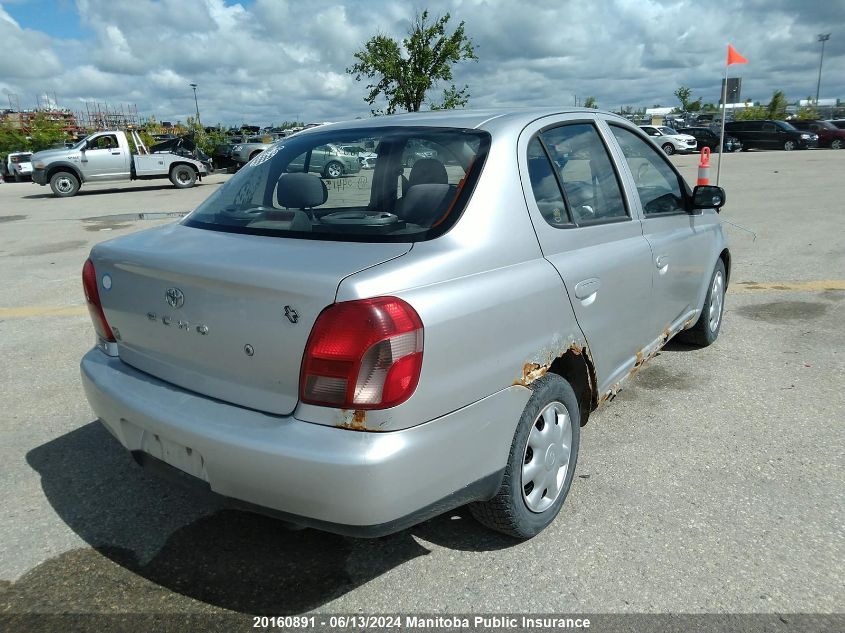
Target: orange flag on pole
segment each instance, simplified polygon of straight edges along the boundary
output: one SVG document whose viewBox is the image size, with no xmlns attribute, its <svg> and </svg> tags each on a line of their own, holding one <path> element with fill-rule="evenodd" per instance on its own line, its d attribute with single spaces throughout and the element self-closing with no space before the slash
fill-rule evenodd
<svg viewBox="0 0 845 633">
<path fill-rule="evenodd" d="M 738 64 L 743 64 L 748 63 L 748 60 L 737 52 L 733 46 L 729 44 L 728 46 L 727 61 L 727 65 Z"/>
</svg>

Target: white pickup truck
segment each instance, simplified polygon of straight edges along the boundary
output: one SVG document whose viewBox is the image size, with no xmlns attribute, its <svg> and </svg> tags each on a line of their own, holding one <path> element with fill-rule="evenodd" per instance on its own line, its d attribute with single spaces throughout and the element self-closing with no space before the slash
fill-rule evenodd
<svg viewBox="0 0 845 633">
<path fill-rule="evenodd" d="M 134 154 L 130 148 L 130 140 L 124 131 L 105 131 L 93 133 L 70 148 L 48 150 L 32 154 L 32 180 L 42 186 L 49 184 L 56 197 L 73 197 L 84 183 L 169 178 L 176 188 L 185 188 L 194 186 L 197 180 L 208 173 L 204 162 L 170 152 L 150 152 L 135 131 L 130 132 L 135 149 Z"/>
</svg>

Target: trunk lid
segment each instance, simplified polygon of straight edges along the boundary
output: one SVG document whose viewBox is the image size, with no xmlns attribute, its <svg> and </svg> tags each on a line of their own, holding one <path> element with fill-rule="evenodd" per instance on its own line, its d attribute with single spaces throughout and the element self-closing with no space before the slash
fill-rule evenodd
<svg viewBox="0 0 845 633">
<path fill-rule="evenodd" d="M 292 413 L 298 401 L 300 367 L 305 345 L 318 314 L 335 300 L 338 284 L 345 277 L 408 253 L 411 244 L 334 242 L 225 233 L 173 224 L 123 237 L 94 246 L 92 254 L 105 315 L 117 337 L 120 360 L 140 370 L 178 386 L 234 404 L 282 415 Z"/>
</svg>

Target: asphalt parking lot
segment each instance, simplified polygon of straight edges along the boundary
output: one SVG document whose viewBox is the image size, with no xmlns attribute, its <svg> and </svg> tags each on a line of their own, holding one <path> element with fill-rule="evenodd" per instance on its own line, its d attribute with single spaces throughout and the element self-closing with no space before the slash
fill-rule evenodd
<svg viewBox="0 0 845 633">
<path fill-rule="evenodd" d="M 271 519 L 221 508 L 143 473 L 93 417 L 79 382 L 78 360 L 92 345 L 93 331 L 83 301 L 79 272 L 91 246 L 99 241 L 172 221 L 215 191 L 230 176 L 214 175 L 192 190 L 174 190 L 167 182 L 88 187 L 73 199 L 54 199 L 48 189 L 25 183 L 0 185 L 0 370 L 3 397 L 0 418 L 0 613 L 238 613 L 555 612 L 578 613 L 655 612 L 827 613 L 841 611 L 845 600 L 845 521 L 843 452 L 845 337 L 841 314 L 845 308 L 844 151 L 726 154 L 721 173 L 729 201 L 721 216 L 728 224 L 734 263 L 721 338 L 708 349 L 692 350 L 671 342 L 615 400 L 596 411 L 582 432 L 580 456 L 571 493 L 558 520 L 537 538 L 521 544 L 483 529 L 464 511 L 453 512 L 396 535 L 360 541 L 310 530 L 290 532 Z M 697 156 L 674 156 L 689 181 L 695 181 Z"/>
</svg>

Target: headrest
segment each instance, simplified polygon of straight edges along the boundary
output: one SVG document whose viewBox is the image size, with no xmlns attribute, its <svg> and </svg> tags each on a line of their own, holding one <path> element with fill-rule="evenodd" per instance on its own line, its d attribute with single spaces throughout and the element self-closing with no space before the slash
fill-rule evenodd
<svg viewBox="0 0 845 633">
<path fill-rule="evenodd" d="M 328 197 L 328 192 L 325 183 L 316 175 L 305 173 L 285 173 L 279 178 L 277 186 L 277 200 L 280 205 L 287 208 L 302 209 L 317 207 L 325 203 Z"/>
<path fill-rule="evenodd" d="M 456 192 L 456 188 L 446 184 L 419 184 L 410 187 L 402 199 L 401 212 L 402 219 L 408 222 L 428 227 L 441 218 L 446 212 Z"/>
<path fill-rule="evenodd" d="M 410 173 L 409 180 L 409 185 L 426 184 L 448 184 L 448 176 L 445 167 L 439 160 L 428 158 L 424 158 L 416 161 Z"/>
</svg>

